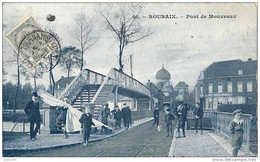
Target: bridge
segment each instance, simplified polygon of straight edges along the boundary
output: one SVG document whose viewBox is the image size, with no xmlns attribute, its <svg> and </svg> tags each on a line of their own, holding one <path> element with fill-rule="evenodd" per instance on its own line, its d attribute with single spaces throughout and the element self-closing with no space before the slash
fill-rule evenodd
<svg viewBox="0 0 260 162">
<path fill-rule="evenodd" d="M 103 108 L 105 104 L 109 101 L 114 101 L 115 106 L 119 101 L 119 95 L 120 95 L 135 99 L 137 103 L 137 106 L 142 104 L 144 102 L 149 103 L 150 108 L 150 104 L 151 94 L 149 88 L 143 84 L 139 81 L 126 74 L 125 73 L 114 68 L 112 68 L 106 76 L 102 74 L 96 72 L 89 69 L 85 69 L 79 73 L 76 77 L 68 86 L 60 97 L 62 100 L 66 95 L 69 99 L 69 103 L 75 108 L 80 110 L 83 109 L 86 104 L 93 106 L 93 114 L 94 118 L 99 119 Z"/>
</svg>

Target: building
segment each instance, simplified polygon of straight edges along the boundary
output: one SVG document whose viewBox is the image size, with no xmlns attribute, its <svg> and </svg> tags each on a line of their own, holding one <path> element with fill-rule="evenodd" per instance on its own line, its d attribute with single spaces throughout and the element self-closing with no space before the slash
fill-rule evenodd
<svg viewBox="0 0 260 162">
<path fill-rule="evenodd" d="M 195 101 L 200 102 L 205 109 L 217 109 L 218 105 L 223 104 L 257 104 L 257 84 L 256 80 L 257 68 L 257 61 L 255 60 L 248 59 L 248 61 L 244 61 L 237 59 L 238 60 L 233 60 L 217 62 L 214 62 L 203 71 L 201 73 L 197 81 L 195 88 Z"/>
<path fill-rule="evenodd" d="M 62 76 L 56 83 L 55 86 L 56 86 L 55 88 L 55 92 L 54 96 L 57 98 L 59 98 L 62 94 L 63 92 L 70 83 L 74 80 L 75 76 L 69 77 L 70 78 Z"/>
<path fill-rule="evenodd" d="M 174 89 L 177 93 L 176 100 L 179 101 L 183 101 L 184 103 L 184 99 L 186 104 L 185 96 L 186 98 L 188 94 L 188 90 L 189 86 L 183 81 L 181 81 L 177 83 Z"/>
<path fill-rule="evenodd" d="M 170 81 L 171 77 L 170 73 L 164 68 L 164 65 L 162 65 L 162 69 L 159 70 L 156 74 L 156 85 L 159 90 L 161 90 L 164 96 L 163 99 L 163 103 L 169 103 L 172 108 L 173 100 L 173 87 Z"/>
</svg>

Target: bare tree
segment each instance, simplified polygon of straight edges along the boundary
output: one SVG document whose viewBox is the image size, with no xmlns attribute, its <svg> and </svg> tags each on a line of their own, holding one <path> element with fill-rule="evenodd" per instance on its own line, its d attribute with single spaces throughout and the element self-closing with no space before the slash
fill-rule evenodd
<svg viewBox="0 0 260 162">
<path fill-rule="evenodd" d="M 29 79 L 33 78 L 34 86 L 35 91 L 37 88 L 37 79 L 38 79 L 42 78 L 45 72 L 47 72 L 48 66 L 42 62 L 41 62 L 32 70 L 30 70 L 26 68 L 25 70 L 25 68 L 21 70 L 21 74 L 25 77 L 25 80 L 31 80 Z"/>
<path fill-rule="evenodd" d="M 124 66 L 122 62 L 122 58 L 124 50 L 127 45 L 131 43 L 134 43 L 143 39 L 147 37 L 152 34 L 152 33 L 149 28 L 145 29 L 145 28 L 141 26 L 140 22 L 141 20 L 140 15 L 142 10 L 142 6 L 138 5 L 134 5 L 124 4 L 124 6 L 119 6 L 119 7 L 118 11 L 114 11 L 112 15 L 113 16 L 109 16 L 110 12 L 108 11 L 106 15 L 104 13 L 100 12 L 101 16 L 105 19 L 105 21 L 108 26 L 108 30 L 112 31 L 116 36 L 117 40 L 119 43 L 119 70 L 122 71 Z"/>
<path fill-rule="evenodd" d="M 87 50 L 93 46 L 97 41 L 97 39 L 98 38 L 94 37 L 93 26 L 93 19 L 88 18 L 84 12 L 81 12 L 77 14 L 75 18 L 76 25 L 70 33 L 76 42 L 76 46 L 77 44 L 80 48 L 81 55 L 80 70 L 82 70 L 84 65 L 84 60 L 83 58 L 86 51 Z"/>
<path fill-rule="evenodd" d="M 62 50 L 62 55 L 60 61 L 60 66 L 64 68 L 67 72 L 68 82 L 69 83 L 70 72 L 72 71 L 74 67 L 80 67 L 81 63 L 81 55 L 80 50 L 75 47 L 69 46 L 68 47 L 64 47 Z"/>
</svg>

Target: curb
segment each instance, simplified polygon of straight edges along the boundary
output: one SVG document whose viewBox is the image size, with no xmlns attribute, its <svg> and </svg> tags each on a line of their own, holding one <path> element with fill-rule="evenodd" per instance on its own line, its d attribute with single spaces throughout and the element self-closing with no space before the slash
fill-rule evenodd
<svg viewBox="0 0 260 162">
<path fill-rule="evenodd" d="M 38 147 L 32 148 L 18 148 L 20 149 L 14 148 L 3 148 L 3 152 L 18 151 L 34 151 L 42 149 L 49 149 L 62 147 L 66 146 L 70 146 L 80 144 L 83 142 L 81 141 L 79 142 L 73 142 L 64 144 L 60 144 L 49 146 Z M 89 140 L 89 142 L 95 142 L 110 138 L 111 137 L 115 136 L 125 131 L 125 129 L 122 129 L 117 132 L 110 135 L 104 136 L 106 137 L 101 137 L 94 139 Z M 150 121 L 154 119 L 152 118 L 143 118 L 145 119 L 138 120 L 136 121 L 140 121 L 140 122 L 132 124 L 133 125 L 128 128 L 131 129 L 135 128 L 135 127 Z"/>
</svg>

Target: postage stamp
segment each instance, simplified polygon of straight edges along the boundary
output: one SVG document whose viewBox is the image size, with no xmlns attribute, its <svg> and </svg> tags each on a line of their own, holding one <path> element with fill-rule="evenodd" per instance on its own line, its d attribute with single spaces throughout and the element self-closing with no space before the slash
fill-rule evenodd
<svg viewBox="0 0 260 162">
<path fill-rule="evenodd" d="M 35 20 L 31 15 L 29 15 L 22 20 L 15 26 L 13 28 L 6 36 L 7 41 L 17 54 L 21 57 L 23 61 L 29 68 L 34 67 L 44 58 L 51 54 L 54 50 L 58 49 L 58 43 L 50 33 L 43 31 L 43 29 Z"/>
</svg>

